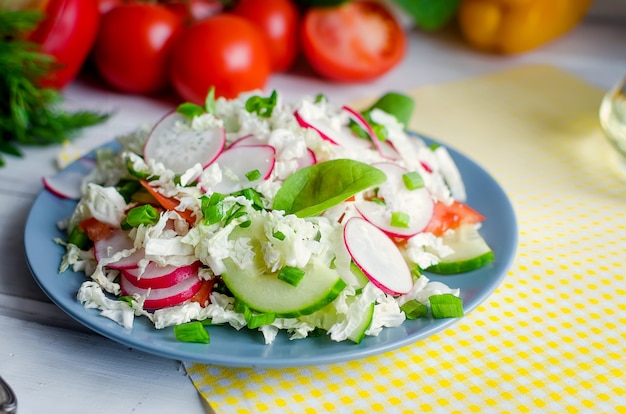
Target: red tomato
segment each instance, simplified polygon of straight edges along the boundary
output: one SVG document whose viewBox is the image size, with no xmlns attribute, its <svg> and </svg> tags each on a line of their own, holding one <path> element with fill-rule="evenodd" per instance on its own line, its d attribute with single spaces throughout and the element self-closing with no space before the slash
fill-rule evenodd
<svg viewBox="0 0 626 414">
<path fill-rule="evenodd" d="M 353 1 L 334 7 L 310 7 L 304 16 L 301 31 L 301 44 L 304 55 L 314 70 L 324 77 L 338 81 L 364 81 L 376 78 L 393 68 L 404 57 L 406 45 L 405 33 L 392 14 L 381 4 L 371 1 Z"/>
<path fill-rule="evenodd" d="M 100 31 L 95 43 L 93 57 L 96 68 L 103 78 L 112 86 L 124 92 L 148 94 L 160 92 L 168 86 L 167 69 L 167 62 L 171 44 L 182 27 L 182 22 L 178 16 L 164 7 L 156 4 L 142 3 L 119 5 L 102 16 Z"/>
<path fill-rule="evenodd" d="M 103 223 L 92 217 L 81 221 L 78 224 L 79 229 L 86 233 L 89 239 L 94 242 L 107 238 L 111 231 L 111 227 L 107 224 Z"/>
<path fill-rule="evenodd" d="M 216 95 L 232 99 L 242 92 L 263 88 L 271 71 L 269 52 L 258 29 L 250 22 L 238 16 L 225 13 L 198 22 L 186 29 L 173 45 L 170 63 L 170 79 L 179 96 L 185 100 L 202 105 L 210 88 L 214 86 Z"/>
<path fill-rule="evenodd" d="M 104 14 L 121 4 L 123 0 L 98 0 L 99 10 L 101 14 Z"/>
<path fill-rule="evenodd" d="M 298 30 L 299 16 L 298 11 L 294 3 L 290 0 L 266 0 L 262 1 L 254 0 L 240 0 L 232 10 L 233 13 L 251 21 L 258 26 L 265 35 L 268 43 L 273 70 L 278 72 L 288 70 L 295 60 L 298 48 Z"/>
<path fill-rule="evenodd" d="M 451 205 L 447 205 L 439 201 L 435 203 L 435 207 L 433 217 L 424 231 L 426 232 L 430 232 L 438 236 L 443 235 L 447 230 L 456 228 L 463 224 L 473 224 L 486 220 L 483 215 L 462 202 L 454 201 Z"/>
<path fill-rule="evenodd" d="M 42 81 L 42 85 L 49 87 L 62 88 L 75 78 L 87 58 L 95 40 L 99 26 L 100 16 L 97 0 L 49 0 L 45 6 L 45 18 L 29 36 L 28 40 L 40 44 L 43 52 L 53 56 L 61 66 Z"/>
<path fill-rule="evenodd" d="M 221 1 L 217 0 L 162 0 L 159 2 L 178 15 L 185 23 L 192 23 L 209 17 L 223 11 L 223 5 Z"/>
</svg>

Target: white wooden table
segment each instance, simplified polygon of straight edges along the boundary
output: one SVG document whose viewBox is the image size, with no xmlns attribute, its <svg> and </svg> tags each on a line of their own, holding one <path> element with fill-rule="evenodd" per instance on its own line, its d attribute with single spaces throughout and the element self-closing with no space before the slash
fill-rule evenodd
<svg viewBox="0 0 626 414">
<path fill-rule="evenodd" d="M 48 301 L 29 272 L 23 252 L 23 231 L 29 209 L 42 186 L 40 178 L 55 171 L 54 159 L 60 147 L 25 149 L 25 158 L 19 159 L 6 157 L 7 165 L 0 169 L 0 325 L 0 375 L 8 381 L 17 394 L 20 413 L 60 412 L 65 413 L 166 413 L 173 412 L 198 413 L 208 411 L 179 362 L 158 357 L 128 348 L 91 332 L 79 325 Z M 324 93 L 336 102 L 347 102 L 366 96 L 377 96 L 389 90 L 406 90 L 429 84 L 454 80 L 526 64 L 551 64 L 574 73 L 592 84 L 607 89 L 618 79 L 626 74 L 626 1 L 597 1 L 587 20 L 567 36 L 535 51 L 520 56 L 506 57 L 483 55 L 469 49 L 450 32 L 431 34 L 411 32 L 407 58 L 389 75 L 369 84 L 335 84 L 322 81 L 303 68 L 297 68 L 290 73 L 272 76 L 267 89 L 279 89 L 290 100 L 304 94 Z M 90 109 L 115 112 L 113 118 L 105 124 L 88 130 L 75 144 L 86 151 L 110 140 L 117 134 L 128 132 L 141 124 L 154 122 L 173 106 L 174 102 L 118 94 L 104 89 L 84 76 L 66 89 L 66 104 L 69 109 Z"/>
</svg>

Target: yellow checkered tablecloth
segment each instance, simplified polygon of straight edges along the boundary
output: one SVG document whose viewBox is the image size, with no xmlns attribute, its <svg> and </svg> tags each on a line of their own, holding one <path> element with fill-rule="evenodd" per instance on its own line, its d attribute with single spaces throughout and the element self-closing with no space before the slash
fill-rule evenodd
<svg viewBox="0 0 626 414">
<path fill-rule="evenodd" d="M 449 328 L 415 344 L 376 356 L 339 364 L 281 369 L 229 368 L 185 362 L 186 370 L 197 388 L 218 413 L 335 412 L 345 413 L 458 412 L 560 412 L 626 413 L 626 180 L 616 169 L 612 151 L 602 135 L 596 115 L 604 92 L 552 67 L 537 66 L 520 68 L 464 81 L 425 87 L 411 92 L 417 103 L 412 129 L 446 142 L 479 163 L 495 177 L 510 195 L 518 216 L 520 229 L 518 254 L 504 282 L 481 306 Z"/>
</svg>

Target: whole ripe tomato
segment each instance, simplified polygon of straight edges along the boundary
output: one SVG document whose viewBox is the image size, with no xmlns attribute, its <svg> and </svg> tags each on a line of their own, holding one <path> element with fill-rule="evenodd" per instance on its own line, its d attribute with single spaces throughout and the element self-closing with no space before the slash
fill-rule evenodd
<svg viewBox="0 0 626 414">
<path fill-rule="evenodd" d="M 38 8 L 44 11 L 45 17 L 34 31 L 28 35 L 28 40 L 40 44 L 43 52 L 53 56 L 59 64 L 59 68 L 41 82 L 44 87 L 62 88 L 75 78 L 88 56 L 97 35 L 100 19 L 97 0 L 46 0 L 39 2 Z"/>
<path fill-rule="evenodd" d="M 107 12 L 121 4 L 122 4 L 123 0 L 98 0 L 98 4 L 100 13 L 103 14 L 107 13 Z"/>
<path fill-rule="evenodd" d="M 167 62 L 171 44 L 182 28 L 181 18 L 159 4 L 139 3 L 120 4 L 102 16 L 100 29 L 94 46 L 93 57 L 96 69 L 108 84 L 124 92 L 147 94 L 160 92 L 168 86 Z"/>
<path fill-rule="evenodd" d="M 224 8 L 223 3 L 219 0 L 160 0 L 160 3 L 175 13 L 178 14 L 185 23 L 192 23 L 214 15 L 221 12 Z"/>
<path fill-rule="evenodd" d="M 329 79 L 340 81 L 364 81 L 376 78 L 390 70 L 404 57 L 406 46 L 405 33 L 391 13 L 383 5 L 373 1 L 352 1 L 333 7 L 312 7 L 308 9 L 303 18 L 301 29 L 301 45 L 304 54 L 313 69 L 319 74 Z"/>
<path fill-rule="evenodd" d="M 263 88 L 271 71 L 269 52 L 259 29 L 250 22 L 236 15 L 224 13 L 198 22 L 186 29 L 173 45 L 170 60 L 170 79 L 174 88 L 182 99 L 199 104 L 203 104 L 210 87 L 215 86 L 215 95 L 233 99 L 242 92 Z"/>
<path fill-rule="evenodd" d="M 298 35 L 299 13 L 297 8 L 291 0 L 266 0 L 262 1 L 254 0 L 240 0 L 232 10 L 233 13 L 249 20 L 258 26 L 264 34 L 267 39 L 271 58 L 273 71 L 280 72 L 289 69 L 293 63 L 296 57 L 298 49 Z"/>
</svg>

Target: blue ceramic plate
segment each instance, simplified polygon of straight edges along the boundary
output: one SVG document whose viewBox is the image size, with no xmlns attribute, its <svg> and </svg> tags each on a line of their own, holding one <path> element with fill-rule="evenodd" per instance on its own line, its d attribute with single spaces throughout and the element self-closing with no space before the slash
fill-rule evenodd
<svg viewBox="0 0 626 414">
<path fill-rule="evenodd" d="M 38 284 L 54 303 L 83 325 L 102 335 L 132 348 L 169 358 L 228 366 L 255 367 L 289 367 L 341 362 L 383 353 L 421 340 L 456 323 L 459 319 L 436 320 L 431 318 L 409 321 L 396 328 L 385 328 L 378 337 L 367 337 L 359 345 L 346 341 L 341 343 L 333 342 L 326 336 L 289 341 L 288 336 L 281 332 L 272 345 L 265 345 L 261 332 L 244 329 L 239 332 L 227 326 L 213 326 L 208 328 L 211 336 L 211 343 L 207 345 L 180 342 L 175 339 L 172 327 L 157 331 L 146 318 L 136 318 L 133 330 L 128 330 L 100 315 L 97 310 L 84 308 L 76 299 L 76 294 L 85 277 L 83 273 L 69 271 L 59 274 L 58 269 L 65 248 L 52 241 L 67 236 L 57 229 L 57 223 L 71 214 L 77 202 L 57 197 L 44 189 L 36 199 L 29 214 L 25 229 L 25 250 L 28 263 Z M 439 280 L 454 288 L 460 288 L 466 314 L 472 311 L 488 297 L 502 281 L 513 261 L 517 244 L 517 223 L 513 208 L 503 189 L 488 173 L 471 160 L 456 151 L 449 149 L 461 172 L 468 192 L 468 203 L 487 217 L 480 232 L 493 250 L 496 258 L 494 263 L 470 273 L 448 276 L 426 275 L 433 280 Z M 75 163 L 59 174 L 75 173 L 83 166 Z"/>
</svg>

